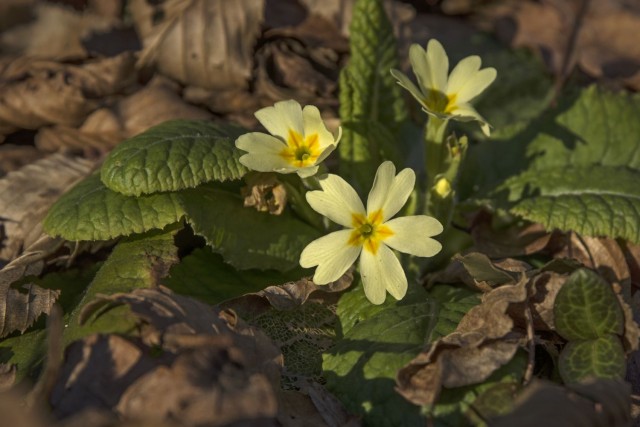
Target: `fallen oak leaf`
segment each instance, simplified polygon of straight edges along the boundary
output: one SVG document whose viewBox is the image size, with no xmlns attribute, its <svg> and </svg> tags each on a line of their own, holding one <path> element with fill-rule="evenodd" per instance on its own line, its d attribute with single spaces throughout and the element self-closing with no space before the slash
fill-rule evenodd
<svg viewBox="0 0 640 427">
<path fill-rule="evenodd" d="M 90 112 L 97 108 L 99 99 L 118 92 L 131 83 L 135 75 L 133 68 L 135 59 L 130 51 L 112 58 L 101 59 L 78 66 L 28 58 L 19 58 L 15 60 L 0 62 L 0 126 L 9 126 L 26 129 L 36 129 L 49 124 L 59 124 L 74 127 L 80 124 Z"/>
<path fill-rule="evenodd" d="M 13 283 L 25 277 L 39 275 L 44 267 L 44 260 L 58 250 L 63 244 L 62 240 L 44 236 L 27 248 L 21 256 L 15 259 L 0 270 L 0 338 L 4 337 L 15 331 L 23 332 L 30 326 L 43 314 L 48 314 L 51 310 L 60 293 L 58 290 L 45 289 L 33 284 L 27 283 L 21 287 L 27 291 L 27 294 L 11 287 Z"/>
<path fill-rule="evenodd" d="M 117 412 L 122 418 L 162 422 L 177 416 L 185 425 L 202 425 L 221 426 L 242 420 L 249 425 L 272 425 L 278 409 L 274 389 L 279 387 L 280 353 L 260 331 L 246 325 L 231 312 L 216 309 L 190 298 L 178 296 L 161 286 L 153 289 L 139 289 L 129 293 L 101 297 L 92 305 L 85 306 L 84 317 L 105 305 L 126 304 L 139 321 L 141 329 L 141 339 L 135 341 L 113 335 L 94 335 L 74 343 L 68 350 L 66 365 L 52 397 L 54 412 L 59 416 L 67 416 L 81 409 L 95 407 Z M 165 350 L 158 356 L 151 356 L 151 348 Z"/>
<path fill-rule="evenodd" d="M 396 380 L 398 392 L 409 401 L 417 405 L 430 406 L 436 402 L 442 387 L 452 388 L 478 383 L 487 379 L 499 368 L 511 360 L 524 340 L 524 335 L 514 330 L 514 323 L 507 311 L 512 304 L 526 302 L 528 278 L 523 274 L 516 284 L 497 287 L 483 296 L 481 304 L 474 307 L 463 317 L 454 332 L 432 343 L 410 362 L 398 371 Z"/>
<path fill-rule="evenodd" d="M 527 387 L 520 392 L 516 398 L 516 408 L 508 414 L 493 418 L 489 420 L 489 425 L 497 427 L 509 427 L 515 425 L 526 427 L 536 427 L 543 423 L 547 425 L 592 427 L 603 426 L 621 427 L 630 425 L 631 419 L 629 411 L 630 403 L 629 385 L 622 381 L 606 379 L 596 379 L 577 385 L 573 385 L 566 388 L 547 381 L 536 379 Z"/>
<path fill-rule="evenodd" d="M 144 47 L 139 60 L 140 67 L 155 64 L 162 73 L 183 83 L 211 89 L 222 89 L 232 87 L 246 87 L 251 74 L 253 51 L 253 46 L 259 33 L 264 11 L 264 1 L 248 0 L 229 2 L 222 0 L 171 0 L 160 3 L 149 3 L 145 0 L 135 0 L 128 4 L 137 30 L 143 42 Z"/>
<path fill-rule="evenodd" d="M 496 229 L 492 224 L 492 215 L 485 211 L 480 211 L 473 219 L 471 225 L 471 235 L 474 242 L 474 246 L 479 252 L 484 254 L 491 258 L 503 258 L 529 255 L 540 252 L 546 248 L 552 236 L 542 225 L 537 223 L 515 224 L 509 226 L 505 228 Z"/>
<path fill-rule="evenodd" d="M 90 173 L 94 165 L 91 161 L 78 158 L 68 157 L 62 154 L 52 154 L 9 174 L 0 180 L 0 225 L 4 231 L 4 236 L 1 240 L 0 255 L 0 261 L 10 261 L 20 254 L 24 248 L 29 246 L 40 238 L 42 234 L 41 222 L 51 205 L 70 187 Z"/>
<path fill-rule="evenodd" d="M 3 33 L 0 37 L 0 46 L 4 52 L 18 55 L 59 60 L 86 58 L 87 53 L 81 42 L 83 38 L 87 36 L 94 31 L 106 31 L 118 23 L 117 19 L 98 15 L 85 10 L 81 13 L 62 5 L 47 3 L 37 3 L 33 9 L 33 21 L 13 28 Z"/>
</svg>

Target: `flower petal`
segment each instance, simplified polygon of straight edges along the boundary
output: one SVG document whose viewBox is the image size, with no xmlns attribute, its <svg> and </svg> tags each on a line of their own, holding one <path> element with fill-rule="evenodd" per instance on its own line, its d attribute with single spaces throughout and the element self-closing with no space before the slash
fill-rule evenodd
<svg viewBox="0 0 640 427">
<path fill-rule="evenodd" d="M 302 178 L 307 178 L 316 174 L 318 170 L 319 166 L 315 165 L 316 166 L 312 166 L 301 168 L 296 169 L 297 174 Z"/>
<path fill-rule="evenodd" d="M 435 39 L 431 39 L 428 43 L 426 51 L 426 58 L 430 71 L 430 83 L 429 87 L 434 90 L 444 93 L 446 89 L 449 64 L 448 57 L 441 43 Z"/>
<path fill-rule="evenodd" d="M 407 168 L 403 170 L 396 176 L 395 173 L 395 167 L 391 161 L 385 161 L 378 167 L 372 188 L 368 196 L 367 203 L 367 213 L 372 213 L 382 208 L 383 221 L 393 217 L 405 204 L 415 185 L 415 174 L 412 169 Z"/>
<path fill-rule="evenodd" d="M 486 120 L 476 111 L 474 107 L 467 103 L 466 103 L 455 106 L 457 107 L 451 111 L 453 118 L 459 121 L 478 121 L 480 125 L 483 132 L 486 136 L 490 136 L 490 126 Z"/>
<path fill-rule="evenodd" d="M 306 198 L 312 208 L 319 213 L 325 216 L 336 223 L 348 227 L 352 227 L 353 214 L 358 214 L 365 215 L 365 210 L 363 204 L 356 192 L 344 179 L 336 175 L 329 174 L 319 180 L 322 190 L 311 191 L 306 193 Z"/>
<path fill-rule="evenodd" d="M 252 170 L 262 172 L 267 172 L 290 173 L 297 172 L 298 168 L 293 167 L 280 156 L 271 154 L 263 154 L 249 153 L 239 157 L 239 162 L 243 165 Z"/>
<path fill-rule="evenodd" d="M 464 85 L 473 78 L 480 68 L 481 64 L 481 57 L 474 55 L 463 59 L 454 67 L 449 76 L 446 93 L 450 95 L 456 94 L 456 100 L 460 97 L 459 92 Z M 466 102 L 465 100 L 460 102 Z"/>
<path fill-rule="evenodd" d="M 392 230 L 393 234 L 385 239 L 384 243 L 388 245 L 392 248 L 401 252 L 423 257 L 431 257 L 437 254 L 442 249 L 442 245 L 437 241 L 429 237 L 442 233 L 443 227 L 441 223 L 435 218 L 422 215 L 396 218 L 389 221 L 384 224 Z"/>
<path fill-rule="evenodd" d="M 302 111 L 303 116 L 304 136 L 307 137 L 315 133 L 318 135 L 320 149 L 323 150 L 330 146 L 335 146 L 337 143 L 331 133 L 327 129 L 321 117 L 319 109 L 315 106 L 307 105 Z"/>
<path fill-rule="evenodd" d="M 372 304 L 382 304 L 385 299 L 387 290 L 394 298 L 400 300 L 405 296 L 407 289 L 407 279 L 399 261 L 391 249 L 383 244 L 379 248 L 375 255 L 367 251 L 362 251 L 360 259 L 360 273 L 362 280 L 365 294 Z"/>
<path fill-rule="evenodd" d="M 250 169 L 263 172 L 277 171 L 283 173 L 290 173 L 296 171 L 296 168 L 291 166 L 279 153 L 286 147 L 283 142 L 273 136 L 262 133 L 255 132 L 242 135 L 236 140 L 235 144 L 237 148 L 249 152 L 239 158 L 239 162 Z"/>
<path fill-rule="evenodd" d="M 255 116 L 260 122 L 271 134 L 279 137 L 286 141 L 289 135 L 289 130 L 293 130 L 302 135 L 304 131 L 302 109 L 301 105 L 297 101 L 291 100 L 276 102 L 273 107 L 266 107 L 255 112 Z"/>
<path fill-rule="evenodd" d="M 424 98 L 425 96 L 415 84 L 404 74 L 400 71 L 395 69 L 391 69 L 390 71 L 393 77 L 397 80 L 398 84 L 407 90 L 420 104 L 424 105 Z"/>
<path fill-rule="evenodd" d="M 465 103 L 476 97 L 486 89 L 495 79 L 497 75 L 497 71 L 493 68 L 486 68 L 477 72 L 473 75 L 459 88 L 456 99 L 456 103 Z"/>
<path fill-rule="evenodd" d="M 329 234 L 311 242 L 303 250 L 300 257 L 300 265 L 304 268 L 310 268 L 318 265 L 313 278 L 314 283 L 320 285 L 329 283 L 334 281 L 341 277 L 347 270 L 354 263 L 361 251 L 361 247 L 351 245 L 347 243 L 352 230 L 341 230 Z"/>
<path fill-rule="evenodd" d="M 251 153 L 272 154 L 278 154 L 287 147 L 282 141 L 275 137 L 264 133 L 256 132 L 253 132 L 242 135 L 236 139 L 235 144 L 237 148 Z"/>
<path fill-rule="evenodd" d="M 419 93 L 425 94 L 427 88 L 431 88 L 431 72 L 427 60 L 427 55 L 424 49 L 418 44 L 411 44 L 409 51 L 409 57 L 412 69 L 417 79 L 420 90 Z M 407 89 L 411 91 L 408 87 Z"/>
</svg>

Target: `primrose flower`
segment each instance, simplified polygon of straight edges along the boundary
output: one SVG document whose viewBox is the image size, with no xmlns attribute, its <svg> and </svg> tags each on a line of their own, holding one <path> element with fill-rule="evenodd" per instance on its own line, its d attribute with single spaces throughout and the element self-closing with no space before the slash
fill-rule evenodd
<svg viewBox="0 0 640 427">
<path fill-rule="evenodd" d="M 239 160 L 241 164 L 253 170 L 262 172 L 297 173 L 301 177 L 308 177 L 313 175 L 317 172 L 319 164 L 337 147 L 341 134 L 340 128 L 337 139 L 328 131 L 321 118 L 318 108 L 314 106 L 305 106 L 303 110 L 301 105 L 293 100 L 276 102 L 272 107 L 262 108 L 255 113 L 256 118 L 272 135 L 256 132 L 246 134 L 239 137 L 236 141 L 236 147 L 247 152 Z"/>
<path fill-rule="evenodd" d="M 430 237 L 441 233 L 444 227 L 434 218 L 422 215 L 391 219 L 405 204 L 415 185 L 415 173 L 410 169 L 404 169 L 396 177 L 394 164 L 388 161 L 381 164 L 377 171 L 373 186 L 368 196 L 366 210 L 355 190 L 341 177 L 330 174 L 320 179 L 321 190 L 307 192 L 306 197 L 312 208 L 346 229 L 333 232 L 310 243 L 301 253 L 300 265 L 305 268 L 317 267 L 313 279 L 316 284 L 326 284 L 336 280 L 360 257 L 359 268 L 366 296 L 374 304 L 384 303 L 387 291 L 397 299 L 403 299 L 407 290 L 407 279 L 400 263 L 392 249 L 418 256 L 429 257 L 438 253 L 442 247 L 440 243 Z"/>
<path fill-rule="evenodd" d="M 490 126 L 469 102 L 481 93 L 495 80 L 497 73 L 494 68 L 486 68 L 481 70 L 481 60 L 479 56 L 470 56 L 461 60 L 447 77 L 449 66 L 449 60 L 443 47 L 436 39 L 431 39 L 428 43 L 426 51 L 418 44 L 413 44 L 410 48 L 409 56 L 413 71 L 417 78 L 418 88 L 405 74 L 393 68 L 390 73 L 397 79 L 399 84 L 410 92 L 413 97 L 421 104 L 425 112 L 442 119 L 452 118 L 462 121 L 478 121 L 485 135 L 490 135 Z"/>
</svg>

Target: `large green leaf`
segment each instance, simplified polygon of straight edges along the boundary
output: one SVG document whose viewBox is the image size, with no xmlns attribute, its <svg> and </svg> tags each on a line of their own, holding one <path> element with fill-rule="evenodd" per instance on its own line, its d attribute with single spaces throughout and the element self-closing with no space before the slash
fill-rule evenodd
<svg viewBox="0 0 640 427">
<path fill-rule="evenodd" d="M 209 181 L 222 181 L 241 178 L 248 170 L 239 163 L 240 152 L 235 148 L 234 140 L 244 132 L 242 129 L 206 121 L 175 120 L 160 124 L 118 145 L 104 162 L 101 171 L 101 179 L 108 188 L 126 195 L 139 195 L 190 188 Z"/>
<path fill-rule="evenodd" d="M 363 415 L 366 424 L 371 426 L 424 425 L 419 408 L 410 404 L 395 392 L 395 378 L 398 370 L 419 353 L 426 344 L 439 338 L 453 330 L 466 311 L 479 301 L 465 290 L 460 290 L 461 295 L 454 291 L 448 292 L 439 292 L 438 299 L 430 298 L 417 303 L 405 305 L 393 305 L 375 313 L 350 327 L 344 335 L 324 357 L 323 367 L 328 387 L 352 412 Z M 351 297 L 348 305 L 356 310 L 357 298 Z M 343 314 L 347 307 L 343 306 L 341 310 Z M 347 325 L 353 321 L 346 319 Z"/>
<path fill-rule="evenodd" d="M 598 274 L 586 269 L 580 269 L 572 273 L 558 293 L 554 305 L 554 320 L 556 331 L 567 340 L 591 340 L 611 334 L 622 335 L 624 328 L 624 316 L 620 305 L 610 285 L 605 282 Z"/>
<path fill-rule="evenodd" d="M 150 287 L 158 284 L 158 280 L 167 274 L 171 266 L 178 261 L 177 252 L 173 237 L 178 227 L 174 226 L 165 231 L 155 231 L 125 239 L 119 242 L 96 275 L 70 316 L 69 327 L 65 329 L 64 338 L 68 342 L 93 332 L 125 332 L 132 328 L 136 321 L 134 316 L 130 315 L 127 307 L 121 306 L 107 312 L 83 325 L 79 325 L 80 315 L 84 306 L 93 300 L 99 294 L 126 293 L 138 288 Z"/>
<path fill-rule="evenodd" d="M 564 166 L 528 171 L 507 181 L 504 186 L 509 188 L 512 204 L 511 211 L 529 220 L 541 223 L 550 229 L 555 228 L 565 231 L 572 230 L 585 235 L 597 236 L 602 235 L 624 238 L 636 242 L 640 242 L 640 171 L 620 166 L 610 166 L 592 165 L 590 166 Z"/>
<path fill-rule="evenodd" d="M 241 197 L 211 185 L 204 185 L 195 189 L 185 190 L 179 194 L 188 220 L 196 234 L 202 235 L 215 252 L 220 253 L 228 263 L 239 269 L 273 269 L 284 271 L 298 266 L 299 256 L 306 245 L 321 234 L 318 231 L 295 217 L 288 210 L 279 215 L 274 215 L 264 212 L 259 212 L 252 208 L 245 208 Z"/>
<path fill-rule="evenodd" d="M 340 116 L 343 126 L 343 135 L 339 146 L 341 175 L 353 183 L 362 192 L 369 190 L 375 170 L 381 161 L 380 150 L 384 150 L 380 139 L 391 140 L 406 118 L 406 107 L 399 87 L 390 73 L 390 68 L 398 68 L 396 45 L 391 24 L 386 14 L 381 0 L 359 0 L 354 4 L 350 33 L 350 61 L 340 74 Z"/>
<path fill-rule="evenodd" d="M 625 373 L 626 361 L 623 347 L 620 338 L 615 335 L 608 334 L 596 339 L 583 341 L 573 341 L 568 343 L 563 350 L 559 359 L 559 371 L 562 378 L 565 383 L 573 383 L 582 381 L 590 377 L 607 378 L 617 378 L 622 379 Z"/>
<path fill-rule="evenodd" d="M 301 277 L 301 273 L 294 275 L 286 275 L 274 270 L 246 270 L 238 271 L 230 265 L 225 263 L 222 257 L 208 247 L 201 249 L 197 249 L 183 259 L 171 269 L 168 277 L 161 282 L 177 293 L 190 296 L 210 304 L 214 304 L 249 293 L 261 290 L 268 286 L 282 284 Z"/>
<path fill-rule="evenodd" d="M 98 175 L 92 175 L 81 182 L 64 195 L 53 205 L 44 221 L 44 229 L 49 235 L 60 236 L 68 240 L 108 240 L 116 237 L 139 233 L 154 229 L 160 229 L 181 219 L 184 213 L 174 193 L 157 194 L 139 197 L 124 196 L 105 187 Z"/>
<path fill-rule="evenodd" d="M 475 176 L 475 190 L 463 195 L 482 199 L 493 198 L 493 204 L 507 209 L 530 220 L 543 222 L 548 228 L 572 229 L 586 234 L 619 237 L 640 241 L 640 216 L 636 211 L 639 193 L 631 185 L 640 172 L 640 122 L 636 119 L 640 112 L 640 96 L 621 93 L 610 93 L 594 86 L 579 92 L 572 92 L 562 98 L 556 108 L 545 113 L 515 134 L 500 141 L 488 141 L 469 152 L 468 176 Z"/>
</svg>

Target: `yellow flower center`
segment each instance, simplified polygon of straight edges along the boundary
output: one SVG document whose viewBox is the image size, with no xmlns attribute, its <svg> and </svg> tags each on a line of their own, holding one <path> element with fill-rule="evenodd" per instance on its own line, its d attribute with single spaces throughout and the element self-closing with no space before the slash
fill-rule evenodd
<svg viewBox="0 0 640 427">
<path fill-rule="evenodd" d="M 431 110 L 438 113 L 448 114 L 452 112 L 456 106 L 456 94 L 451 95 L 450 97 L 442 92 L 436 90 L 428 89 L 424 101 L 427 107 Z"/>
<path fill-rule="evenodd" d="M 321 153 L 318 135 L 317 133 L 312 134 L 305 137 L 297 132 L 290 129 L 286 144 L 287 142 L 287 147 L 280 152 L 280 155 L 292 165 L 298 167 L 305 167 L 314 165 Z"/>
<path fill-rule="evenodd" d="M 381 242 L 394 234 L 390 228 L 382 224 L 383 216 L 381 209 L 370 213 L 367 218 L 361 214 L 352 214 L 352 224 L 354 229 L 350 235 L 348 243 L 353 246 L 361 246 L 373 254 L 376 254 Z"/>
</svg>

